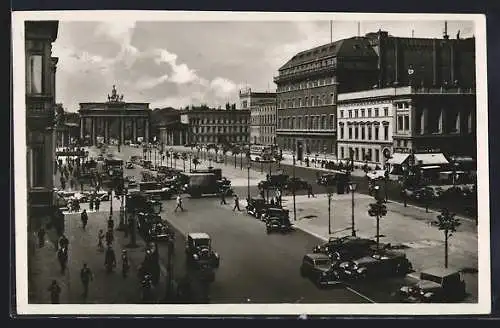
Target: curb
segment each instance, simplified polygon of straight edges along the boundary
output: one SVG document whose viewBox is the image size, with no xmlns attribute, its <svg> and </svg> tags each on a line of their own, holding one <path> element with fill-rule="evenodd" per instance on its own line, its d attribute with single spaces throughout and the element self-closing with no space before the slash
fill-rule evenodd
<svg viewBox="0 0 500 328">
<path fill-rule="evenodd" d="M 459 216 L 457 214 L 456 218 L 461 219 L 459 220 L 469 221 L 473 223 L 477 222 L 476 221 L 476 219 Z M 407 205 L 406 207 L 409 207 L 413 208 L 426 212 L 425 208 L 407 203 Z M 389 203 L 391 203 L 399 205 L 403 207 L 405 207 L 404 205 L 405 204 L 398 201 L 388 200 L 386 201 Z M 428 214 L 432 214 L 430 213 L 436 214 L 440 214 L 440 212 L 433 209 L 429 209 L 428 212 Z"/>
</svg>

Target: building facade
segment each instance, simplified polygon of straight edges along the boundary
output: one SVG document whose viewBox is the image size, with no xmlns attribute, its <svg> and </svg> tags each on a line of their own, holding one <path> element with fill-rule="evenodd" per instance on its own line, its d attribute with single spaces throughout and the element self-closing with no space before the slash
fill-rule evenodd
<svg viewBox="0 0 500 328">
<path fill-rule="evenodd" d="M 248 144 L 249 138 L 250 111 L 243 109 L 234 110 L 214 109 L 207 109 L 203 110 L 188 110 L 180 112 L 180 122 L 186 129 L 179 132 L 180 136 L 179 140 L 181 144 L 187 143 L 194 144 L 226 144 L 230 143 L 243 144 Z"/>
<path fill-rule="evenodd" d="M 382 165 L 389 164 L 397 164 L 397 158 L 407 158 L 397 153 L 440 153 L 447 157 L 456 156 L 464 156 L 476 158 L 476 98 L 474 89 L 446 88 L 429 88 L 406 86 L 404 87 L 377 89 L 357 92 L 340 94 L 338 98 L 338 158 L 344 159 L 349 157 L 352 150 L 354 161 L 365 162 Z"/>
<path fill-rule="evenodd" d="M 337 154 L 339 159 L 344 159 L 349 158 L 352 150 L 353 161 L 360 161 L 377 164 L 384 164 L 392 151 L 393 144 L 395 88 L 379 89 L 348 93 L 339 94 L 338 99 Z"/>
<path fill-rule="evenodd" d="M 253 92 L 250 87 L 239 91 L 239 108 L 245 110 L 250 110 L 249 139 L 250 143 L 255 144 L 275 144 L 275 139 L 276 115 L 275 111 L 276 105 L 276 93 L 272 92 Z"/>
<path fill-rule="evenodd" d="M 80 140 L 86 140 L 86 143 L 94 145 L 100 142 L 108 143 L 112 139 L 117 140 L 120 144 L 124 144 L 126 140 L 135 143 L 143 141 L 149 141 L 150 115 L 149 103 L 125 102 L 123 95 L 119 95 L 114 85 L 113 86 L 111 95 L 107 96 L 108 102 L 102 102 L 80 103 L 79 116 L 80 114 Z"/>
<path fill-rule="evenodd" d="M 55 90 L 57 58 L 51 56 L 52 43 L 57 39 L 58 31 L 58 21 L 26 21 L 25 26 L 25 50 L 26 72 L 26 131 L 27 145 L 26 150 L 27 170 L 28 214 L 30 229 L 40 224 L 40 217 L 51 214 L 53 204 L 55 139 Z"/>
<path fill-rule="evenodd" d="M 279 74 L 273 79 L 277 86 L 277 108 L 278 116 L 277 141 L 283 149 L 296 151 L 299 159 L 305 151 L 310 153 L 319 152 L 324 148 L 327 153 L 335 154 L 338 149 L 336 145 L 337 111 L 336 107 L 337 93 L 347 93 L 371 89 L 396 88 L 402 86 L 411 86 L 430 89 L 458 89 L 463 90 L 475 88 L 475 38 L 461 39 L 458 31 L 455 39 L 450 39 L 445 25 L 445 31 L 442 38 L 404 38 L 391 36 L 385 31 L 369 33 L 362 37 L 353 37 L 328 44 L 298 53 L 279 69 Z M 320 123 L 315 125 L 314 120 L 324 120 L 326 124 Z"/>
</svg>

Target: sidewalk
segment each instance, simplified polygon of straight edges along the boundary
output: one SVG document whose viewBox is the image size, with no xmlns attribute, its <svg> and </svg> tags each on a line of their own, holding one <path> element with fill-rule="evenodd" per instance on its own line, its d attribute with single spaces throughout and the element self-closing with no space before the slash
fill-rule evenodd
<svg viewBox="0 0 500 328">
<path fill-rule="evenodd" d="M 117 258 L 117 266 L 112 274 L 106 273 L 104 266 L 104 253 L 97 249 L 97 237 L 99 229 L 106 230 L 106 222 L 109 216 L 110 202 L 102 202 L 100 212 L 89 212 L 89 219 L 86 231 L 81 228 L 80 213 L 65 214 L 65 233 L 69 240 L 69 258 L 67 271 L 64 275 L 60 273 L 60 267 L 57 259 L 55 246 L 46 235 L 45 247 L 39 248 L 37 242 L 35 251 L 30 256 L 30 280 L 32 280 L 29 302 L 39 304 L 50 303 L 50 296 L 47 288 L 53 279 L 57 280 L 62 290 L 60 297 L 61 303 L 72 304 L 92 303 L 99 304 L 110 304 L 141 303 L 141 293 L 140 282 L 137 276 L 137 269 L 144 257 L 143 243 L 138 236 L 139 247 L 134 249 L 128 249 L 130 265 L 130 270 L 127 278 L 121 277 L 121 251 L 128 242 L 128 238 L 124 238 L 124 233 L 115 230 L 113 247 Z M 79 276 L 80 270 L 85 261 L 94 273 L 94 280 L 90 283 L 88 299 L 85 301 L 82 296 L 83 289 Z M 154 297 L 159 300 L 164 294 L 164 277 L 160 277 L 160 283 L 155 289 L 156 293 Z M 113 204 L 115 225 L 117 228 L 119 221 L 119 205 L 116 199 Z M 88 202 L 81 207 L 88 210 Z M 36 239 L 36 235 L 31 237 Z"/>
<path fill-rule="evenodd" d="M 436 219 L 436 213 L 427 213 L 423 210 L 413 207 L 405 207 L 396 203 L 387 203 L 388 215 L 380 219 L 380 243 L 400 244 L 404 246 L 404 251 L 417 272 L 427 268 L 438 266 L 444 267 L 444 235 L 436 226 L 430 224 Z M 283 205 L 290 210 L 290 217 L 296 228 L 325 241 L 329 239 L 328 228 L 328 200 L 326 194 L 320 194 L 313 198 L 305 196 L 296 196 L 296 204 L 297 220 L 293 222 L 293 199 L 290 195 L 283 197 Z M 478 267 L 478 245 L 477 228 L 473 222 L 463 220 L 461 225 L 449 240 L 449 267 L 474 272 Z M 331 226 L 332 236 L 343 236 L 351 234 L 351 220 L 352 216 L 351 195 L 339 195 L 333 194 L 331 208 Z M 368 215 L 369 204 L 373 202 L 373 198 L 367 195 L 355 194 L 355 204 L 354 213 L 356 233 L 359 237 L 376 239 L 376 219 Z M 477 273 L 466 273 L 465 277 L 468 291 L 477 301 Z M 242 207 L 246 206 L 246 201 L 242 200 Z"/>
</svg>

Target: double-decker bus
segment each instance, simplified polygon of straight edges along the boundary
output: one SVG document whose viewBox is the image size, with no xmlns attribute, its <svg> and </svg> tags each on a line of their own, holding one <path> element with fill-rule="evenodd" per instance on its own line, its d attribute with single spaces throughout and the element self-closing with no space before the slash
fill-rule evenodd
<svg viewBox="0 0 500 328">
<path fill-rule="evenodd" d="M 257 162 L 264 161 L 274 161 L 274 157 L 273 150 L 271 146 L 261 145 L 251 145 L 250 148 L 250 159 Z"/>
</svg>

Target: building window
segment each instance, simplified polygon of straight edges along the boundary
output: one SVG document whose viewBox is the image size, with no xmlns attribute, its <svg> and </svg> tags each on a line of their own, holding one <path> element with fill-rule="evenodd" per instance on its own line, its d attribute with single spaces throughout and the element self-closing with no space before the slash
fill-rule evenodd
<svg viewBox="0 0 500 328">
<path fill-rule="evenodd" d="M 340 156 L 341 154 L 340 158 L 343 159 L 344 157 L 344 147 L 340 147 Z"/>
<path fill-rule="evenodd" d="M 330 103 L 333 104 L 334 104 L 334 95 L 332 92 L 330 95 Z"/>
<path fill-rule="evenodd" d="M 358 134 L 359 130 L 358 132 L 358 126 L 356 126 L 354 132 L 355 130 L 355 137 L 353 138 L 358 139 L 359 135 Z"/>
<path fill-rule="evenodd" d="M 29 94 L 39 94 L 43 92 L 42 88 L 43 84 L 43 59 L 42 55 L 29 55 L 29 61 L 27 69 L 27 88 L 26 92 Z"/>
<path fill-rule="evenodd" d="M 302 98 L 299 98 L 299 107 L 302 107 L 303 105 Z"/>
<path fill-rule="evenodd" d="M 372 129 L 371 125 L 369 125 L 367 126 L 368 134 L 368 140 L 372 140 Z"/>
<path fill-rule="evenodd" d="M 354 110 L 355 116 L 353 117 L 357 118 L 358 116 L 358 109 L 356 109 Z"/>
<path fill-rule="evenodd" d="M 384 107 L 384 116 L 387 116 L 385 117 L 389 116 L 389 111 L 388 107 Z"/>
<path fill-rule="evenodd" d="M 361 128 L 361 139 L 364 140 L 365 140 L 365 127 L 363 126 L 359 127 Z"/>
<path fill-rule="evenodd" d="M 32 149 L 32 163 L 31 168 L 33 173 L 32 182 L 32 187 L 39 187 L 44 185 L 45 159 L 42 146 L 37 146 Z"/>
<path fill-rule="evenodd" d="M 405 115 L 404 118 L 404 130 L 408 131 L 409 129 L 409 115 Z"/>
<path fill-rule="evenodd" d="M 377 126 L 375 126 L 375 131 L 374 140 L 379 140 L 379 127 Z"/>
<path fill-rule="evenodd" d="M 368 161 L 372 161 L 373 160 L 372 155 L 372 150 L 371 148 L 367 150 L 367 159 Z"/>
<path fill-rule="evenodd" d="M 330 117 L 330 128 L 333 130 L 335 130 L 335 119 L 333 114 L 331 114 Z"/>
<path fill-rule="evenodd" d="M 361 110 L 361 117 L 365 117 L 365 109 L 361 109 L 360 112 Z"/>
<path fill-rule="evenodd" d="M 348 113 L 348 117 L 351 118 L 352 118 L 352 110 L 349 110 Z"/>
<path fill-rule="evenodd" d="M 371 117 L 372 115 L 372 110 L 370 107 L 367 111 L 367 112 L 368 115 L 366 116 Z"/>
<path fill-rule="evenodd" d="M 344 116 L 344 112 L 342 109 L 340 112 L 340 117 L 343 118 Z"/>
<path fill-rule="evenodd" d="M 349 139 L 352 139 L 352 127 L 349 127 L 348 130 L 348 135 Z"/>
<path fill-rule="evenodd" d="M 326 130 L 327 128 L 326 115 L 322 115 L 321 118 L 321 129 Z"/>
<path fill-rule="evenodd" d="M 340 130 L 340 135 L 341 139 L 344 139 L 344 127 L 341 127 Z"/>
<path fill-rule="evenodd" d="M 380 109 L 376 108 L 374 110 L 374 117 L 379 117 L 379 110 Z"/>
<path fill-rule="evenodd" d="M 358 160 L 359 160 L 359 148 L 356 147 L 355 150 L 355 159 Z"/>
<path fill-rule="evenodd" d="M 389 127 L 388 125 L 384 125 L 384 140 L 388 140 L 389 139 L 388 137 L 389 131 Z"/>
<path fill-rule="evenodd" d="M 375 149 L 375 162 L 378 162 L 376 163 L 380 162 L 380 153 L 379 149 Z"/>
<path fill-rule="evenodd" d="M 397 130 L 402 130 L 404 129 L 403 122 L 404 119 L 402 115 L 398 115 L 397 126 Z"/>
</svg>

